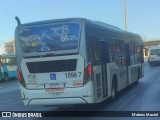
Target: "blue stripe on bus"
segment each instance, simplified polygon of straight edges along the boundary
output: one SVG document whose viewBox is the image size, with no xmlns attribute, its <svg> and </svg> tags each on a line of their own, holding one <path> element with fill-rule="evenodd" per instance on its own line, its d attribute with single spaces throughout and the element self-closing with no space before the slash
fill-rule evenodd
<svg viewBox="0 0 160 120">
<path fill-rule="evenodd" d="M 8 74 L 8 78 L 15 77 L 17 77 L 17 72 L 15 71 L 9 71 L 11 72 L 6 72 Z M 2 79 L 4 79 L 4 74 L 5 72 L 2 72 Z"/>
</svg>

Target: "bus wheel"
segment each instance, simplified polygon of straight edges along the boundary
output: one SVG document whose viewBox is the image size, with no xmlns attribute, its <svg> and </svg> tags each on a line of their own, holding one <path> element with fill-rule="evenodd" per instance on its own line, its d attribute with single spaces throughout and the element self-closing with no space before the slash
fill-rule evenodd
<svg viewBox="0 0 160 120">
<path fill-rule="evenodd" d="M 112 84 L 111 93 L 111 98 L 113 102 L 116 97 L 116 84 Z"/>
<path fill-rule="evenodd" d="M 115 74 L 112 79 L 112 83 L 111 92 L 111 100 L 114 101 L 116 97 L 117 91 L 117 78 Z"/>
<path fill-rule="evenodd" d="M 136 85 L 138 85 L 139 81 L 140 80 L 137 80 L 133 83 Z"/>
<path fill-rule="evenodd" d="M 4 79 L 6 82 L 9 78 L 8 79 L 8 74 L 6 72 L 4 75 Z"/>
</svg>

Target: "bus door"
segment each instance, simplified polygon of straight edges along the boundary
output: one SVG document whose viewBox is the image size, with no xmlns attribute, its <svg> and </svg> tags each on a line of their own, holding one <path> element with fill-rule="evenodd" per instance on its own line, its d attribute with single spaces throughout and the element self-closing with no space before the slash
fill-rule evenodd
<svg viewBox="0 0 160 120">
<path fill-rule="evenodd" d="M 106 98 L 108 95 L 108 88 L 107 73 L 107 63 L 109 63 L 109 47 L 107 42 L 105 41 L 101 41 L 99 42 L 100 46 L 100 55 L 101 67 L 102 75 L 101 73 L 102 79 L 102 88 L 103 98 Z"/>
<path fill-rule="evenodd" d="M 102 71 L 101 67 L 100 52 L 100 45 L 98 41 L 98 38 L 95 36 L 93 36 L 91 40 L 92 41 L 90 45 L 91 45 L 91 53 L 92 57 L 91 55 L 92 72 L 93 80 L 94 84 L 95 102 L 97 103 L 102 101 L 103 99 L 102 84 Z"/>
<path fill-rule="evenodd" d="M 91 44 L 92 56 L 92 65 L 93 71 L 92 69 L 93 75 L 94 85 L 95 97 L 95 101 L 97 102 L 101 102 L 102 100 L 108 96 L 108 91 L 107 74 L 107 64 L 109 61 L 109 52 L 108 45 L 106 41 L 98 41 L 97 37 L 93 37 L 92 40 Z"/>
</svg>

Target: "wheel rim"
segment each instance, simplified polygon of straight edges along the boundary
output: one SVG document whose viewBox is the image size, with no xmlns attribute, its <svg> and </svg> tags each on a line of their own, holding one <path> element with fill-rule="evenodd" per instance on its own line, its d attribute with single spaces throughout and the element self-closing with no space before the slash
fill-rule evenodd
<svg viewBox="0 0 160 120">
<path fill-rule="evenodd" d="M 113 86 L 112 89 L 111 95 L 114 100 L 115 97 L 115 88 Z"/>
</svg>

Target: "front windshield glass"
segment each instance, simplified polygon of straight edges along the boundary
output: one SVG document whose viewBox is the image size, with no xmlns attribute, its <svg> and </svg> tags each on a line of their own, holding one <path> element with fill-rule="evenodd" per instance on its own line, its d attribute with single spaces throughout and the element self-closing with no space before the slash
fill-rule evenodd
<svg viewBox="0 0 160 120">
<path fill-rule="evenodd" d="M 41 52 L 53 51 L 66 50 L 77 49 L 79 41 L 79 31 L 80 29 L 79 24 L 73 23 L 68 23 L 64 24 L 55 24 L 36 26 L 25 28 L 20 30 L 18 36 L 19 34 L 19 38 L 22 49 L 24 53 L 28 53 Z"/>
<path fill-rule="evenodd" d="M 160 53 L 160 49 L 155 49 L 151 50 L 151 55 L 159 55 Z"/>
<path fill-rule="evenodd" d="M 15 65 L 16 63 L 16 57 L 9 57 L 3 58 L 4 57 L 0 58 L 0 61 L 1 65 Z"/>
</svg>

